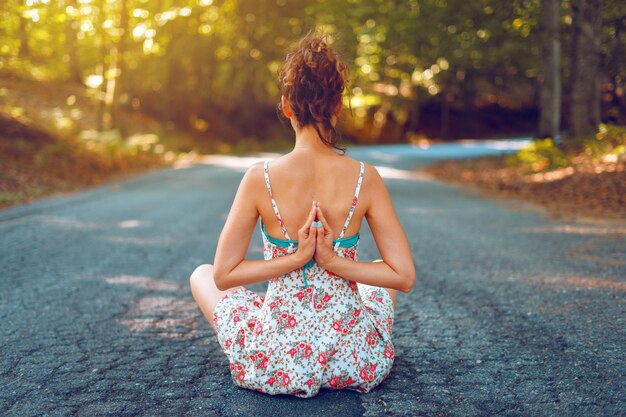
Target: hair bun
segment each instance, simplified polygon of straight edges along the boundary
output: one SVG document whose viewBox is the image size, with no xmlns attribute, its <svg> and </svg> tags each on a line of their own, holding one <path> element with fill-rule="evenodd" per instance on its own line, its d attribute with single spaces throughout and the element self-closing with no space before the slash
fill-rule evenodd
<svg viewBox="0 0 626 417">
<path fill-rule="evenodd" d="M 310 32 L 302 38 L 292 52 L 288 53 L 278 78 L 280 90 L 291 108 L 299 126 L 312 125 L 317 131 L 321 139 L 325 144 L 345 152 L 345 147 L 337 144 L 337 133 L 331 121 L 337 108 L 341 103 L 342 94 L 348 79 L 348 70 L 346 65 L 340 61 L 335 51 L 328 46 L 327 35 L 319 32 Z M 277 108 L 282 119 L 282 111 L 280 103 Z M 321 132 L 320 127 L 325 131 Z"/>
<path fill-rule="evenodd" d="M 308 49 L 304 51 L 304 53 L 303 58 L 304 62 L 308 67 L 312 69 L 316 69 L 317 67 L 317 63 L 311 49 Z"/>
<path fill-rule="evenodd" d="M 319 39 L 313 39 L 311 43 L 310 48 L 315 52 L 320 52 L 325 51 L 328 49 L 327 45 L 323 40 Z"/>
</svg>

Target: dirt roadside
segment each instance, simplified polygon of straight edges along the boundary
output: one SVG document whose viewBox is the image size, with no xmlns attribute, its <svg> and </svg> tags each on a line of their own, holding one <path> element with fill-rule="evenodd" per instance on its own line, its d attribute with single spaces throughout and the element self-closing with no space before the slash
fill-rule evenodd
<svg viewBox="0 0 626 417">
<path fill-rule="evenodd" d="M 539 204 L 547 209 L 548 213 L 555 218 L 583 217 L 626 220 L 626 164 L 622 162 L 598 166 L 593 169 L 576 169 L 571 167 L 539 174 L 524 174 L 519 168 L 507 167 L 503 156 L 490 157 L 462 160 L 445 160 L 419 170 L 438 179 L 472 187 L 490 196 L 520 198 Z"/>
</svg>

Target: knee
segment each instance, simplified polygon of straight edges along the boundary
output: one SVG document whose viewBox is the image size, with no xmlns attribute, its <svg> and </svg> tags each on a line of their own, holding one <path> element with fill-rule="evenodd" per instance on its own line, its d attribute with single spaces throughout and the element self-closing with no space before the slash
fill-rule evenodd
<svg viewBox="0 0 626 417">
<path fill-rule="evenodd" d="M 211 278 L 213 274 L 213 265 L 209 264 L 201 264 L 194 270 L 190 277 L 190 284 L 192 288 L 202 282 L 207 280 Z"/>
</svg>

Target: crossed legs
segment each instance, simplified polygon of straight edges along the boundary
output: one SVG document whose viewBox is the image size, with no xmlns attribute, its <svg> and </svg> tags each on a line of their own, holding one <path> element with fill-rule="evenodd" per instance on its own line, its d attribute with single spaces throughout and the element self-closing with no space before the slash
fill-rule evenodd
<svg viewBox="0 0 626 417">
<path fill-rule="evenodd" d="M 194 270 L 190 277 L 190 285 L 192 294 L 194 299 L 200 308 L 204 316 L 215 331 L 216 331 L 215 325 L 213 321 L 213 312 L 218 301 L 229 292 L 231 292 L 244 287 L 240 286 L 231 288 L 225 291 L 221 291 L 216 287 L 213 276 L 213 265 L 209 264 L 202 264 Z"/>
</svg>

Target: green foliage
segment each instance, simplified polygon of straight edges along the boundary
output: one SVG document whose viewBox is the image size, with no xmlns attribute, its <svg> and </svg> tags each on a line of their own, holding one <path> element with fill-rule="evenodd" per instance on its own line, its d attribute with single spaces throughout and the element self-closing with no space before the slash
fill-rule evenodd
<svg viewBox="0 0 626 417">
<path fill-rule="evenodd" d="M 0 191 L 0 206 L 6 205 L 22 201 L 25 197 L 24 193 L 20 192 L 15 193 L 9 192 L 4 192 Z"/>
<path fill-rule="evenodd" d="M 532 173 L 550 171 L 555 169 L 567 167 L 572 163 L 570 157 L 557 147 L 550 137 L 545 139 L 535 140 L 521 149 L 515 154 L 508 157 L 506 162 L 510 165 L 521 165 L 525 173 Z"/>
<path fill-rule="evenodd" d="M 313 0 L 306 2 L 299 0 L 194 0 L 185 2 L 134 0 L 106 1 L 89 0 L 57 2 L 6 0 L 0 2 L 0 72 L 27 78 L 81 82 L 88 86 L 95 103 L 107 108 L 97 117 L 126 132 L 117 107 L 142 111 L 185 128 L 199 114 L 203 121 L 191 125 L 200 135 L 208 129 L 216 133 L 208 140 L 233 142 L 255 136 L 264 143 L 277 119 L 267 113 L 279 100 L 276 78 L 289 46 L 311 28 L 319 27 L 334 34 L 333 45 L 351 68 L 350 85 L 356 126 L 385 115 L 369 110 L 386 109 L 400 123 L 408 119 L 415 124 L 425 124 L 415 107 L 426 108 L 433 103 L 440 103 L 442 94 L 453 102 L 466 106 L 486 101 L 510 108 L 535 106 L 532 93 L 538 78 L 541 38 L 538 28 L 541 0 L 491 0 Z M 624 1 L 605 0 L 602 47 L 607 74 L 614 80 L 626 79 L 623 57 L 626 45 L 626 32 L 623 28 Z M 571 23 L 569 2 L 562 2 L 563 28 Z M 563 30 L 564 50 L 568 50 L 569 30 Z M 235 124 L 240 132 L 218 127 Z M 566 58 L 563 70 L 567 76 L 569 63 Z"/>
<path fill-rule="evenodd" d="M 525 173 L 543 172 L 571 166 L 574 160 L 579 164 L 585 163 L 593 165 L 607 163 L 615 163 L 626 158 L 626 127 L 601 123 L 597 133 L 593 136 L 568 140 L 567 146 L 562 149 L 556 146 L 551 138 L 536 140 L 520 150 L 515 154 L 506 156 L 506 164 L 510 166 L 521 166 Z"/>
<path fill-rule="evenodd" d="M 242 127 L 240 137 L 222 134 L 220 138 L 243 139 L 255 135 L 265 141 L 268 122 L 258 123 L 268 115 L 257 110 L 272 108 L 279 99 L 276 78 L 287 49 L 310 28 L 319 27 L 333 33 L 334 46 L 351 68 L 350 87 L 359 107 L 355 117 L 362 119 L 374 117 L 374 113 L 365 111 L 384 102 L 398 119 L 405 119 L 414 108 L 417 96 L 423 102 L 445 90 L 455 97 L 470 97 L 479 91 L 484 94 L 496 94 L 512 84 L 534 84 L 539 49 L 527 46 L 534 44 L 539 1 L 453 0 L 396 1 L 384 0 L 313 0 L 303 5 L 302 0 L 196 0 L 188 2 L 149 2 L 144 0 L 59 2 L 43 3 L 8 0 L 0 5 L 0 68 L 37 78 L 77 80 L 87 84 L 95 94 L 115 96 L 121 107 L 136 97 L 134 108 L 146 110 L 163 120 L 171 120 L 185 127 L 191 115 L 202 114 L 208 109 L 239 109 L 236 120 L 227 120 Z M 204 117 L 211 127 L 225 122 L 224 113 Z M 241 109 L 249 109 L 252 116 L 247 116 Z M 114 127 L 122 127 L 117 119 Z"/>
<path fill-rule="evenodd" d="M 135 145 L 129 146 L 122 142 L 112 140 L 94 145 L 89 143 L 85 144 L 68 141 L 62 141 L 46 145 L 34 155 L 33 167 L 48 176 L 67 179 L 89 184 L 94 183 L 111 173 L 131 172 L 137 167 L 158 165 L 161 160 L 160 156 L 148 150 L 142 149 Z"/>
<path fill-rule="evenodd" d="M 582 139 L 583 148 L 583 152 L 588 160 L 593 163 L 612 162 L 616 162 L 626 154 L 626 127 L 606 124 L 600 124 L 598 132 L 594 136 Z"/>
</svg>

